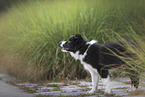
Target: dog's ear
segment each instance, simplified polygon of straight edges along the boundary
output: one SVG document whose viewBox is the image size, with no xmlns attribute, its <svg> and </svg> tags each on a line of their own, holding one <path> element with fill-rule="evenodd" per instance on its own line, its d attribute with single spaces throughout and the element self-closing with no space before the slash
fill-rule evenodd
<svg viewBox="0 0 145 97">
<path fill-rule="evenodd" d="M 81 34 L 76 34 L 75 37 L 75 39 L 81 39 L 82 38 Z"/>
<path fill-rule="evenodd" d="M 77 37 L 82 37 L 81 34 L 76 34 L 75 37 L 76 37 L 79 38 Z"/>
<path fill-rule="evenodd" d="M 86 42 L 86 40 L 80 35 L 82 34 L 76 34 L 75 37 L 75 39 L 79 39 L 79 41 L 83 41 Z"/>
</svg>

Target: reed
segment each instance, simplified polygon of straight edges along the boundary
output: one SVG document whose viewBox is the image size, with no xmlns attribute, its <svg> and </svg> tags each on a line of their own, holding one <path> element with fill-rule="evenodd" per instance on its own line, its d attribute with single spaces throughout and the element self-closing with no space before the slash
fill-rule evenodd
<svg viewBox="0 0 145 97">
<path fill-rule="evenodd" d="M 122 1 L 116 0 L 57 0 L 29 0 L 25 2 L 20 2 L 7 9 L 7 12 L 0 14 L 0 46 L 1 44 L 0 51 L 0 58 L 1 62 L 6 69 L 9 73 L 21 78 L 28 80 L 36 81 L 44 79 L 61 79 L 65 78 L 69 76 L 71 79 L 75 79 L 75 77 L 79 78 L 83 78 L 89 75 L 83 70 L 83 69 L 79 62 L 75 61 L 71 58 L 69 54 L 61 52 L 61 48 L 59 46 L 59 42 L 63 40 L 67 40 L 70 36 L 77 33 L 81 33 L 87 40 L 95 39 L 99 41 L 99 43 L 103 43 L 109 41 L 114 41 L 117 39 L 117 35 L 112 32 L 118 33 L 119 35 L 123 36 L 125 32 L 129 33 L 140 32 L 144 31 L 144 21 L 142 21 L 145 15 L 144 10 L 144 0 L 120 0 Z M 128 31 L 130 25 L 135 31 Z"/>
</svg>

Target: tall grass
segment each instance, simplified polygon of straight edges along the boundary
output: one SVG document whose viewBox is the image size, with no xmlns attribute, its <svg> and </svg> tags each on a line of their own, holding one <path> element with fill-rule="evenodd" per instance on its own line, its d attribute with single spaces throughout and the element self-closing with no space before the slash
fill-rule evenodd
<svg viewBox="0 0 145 97">
<path fill-rule="evenodd" d="M 130 29 L 133 33 L 134 34 L 130 34 L 126 33 L 128 37 L 126 38 L 133 41 L 131 42 L 135 43 L 133 44 L 127 43 L 125 40 L 127 39 L 123 37 L 118 34 L 117 35 L 120 39 L 124 41 L 126 45 L 128 50 L 132 52 L 133 56 L 132 54 L 132 57 L 127 57 L 117 56 L 120 57 L 127 65 L 125 69 L 124 67 L 125 72 L 123 72 L 129 74 L 131 73 L 127 71 L 132 71 L 132 70 L 136 72 L 138 74 L 139 74 L 140 77 L 145 77 L 144 73 L 145 71 L 145 59 L 144 61 L 145 57 L 145 42 L 144 44 L 145 38 L 145 34 L 143 33 L 138 34 L 135 32 L 134 32 L 133 28 L 130 28 Z M 131 75 L 135 75 L 133 74 L 135 73 L 131 74 Z M 125 56 L 127 56 L 126 54 Z M 145 29 L 144 30 L 145 32 Z"/>
<path fill-rule="evenodd" d="M 115 0 L 63 0 L 29 0 L 26 2 L 22 2 L 12 6 L 12 7 L 7 9 L 7 12 L 1 14 L 0 19 L 0 52 L 1 62 L 3 62 L 5 68 L 12 74 L 20 78 L 23 78 L 27 80 L 32 80 L 34 81 L 44 79 L 60 79 L 64 78 L 68 76 L 73 79 L 74 77 L 83 78 L 87 76 L 86 72 L 82 68 L 79 62 L 74 61 L 67 53 L 62 53 L 59 46 L 59 42 L 63 40 L 67 40 L 72 34 L 81 33 L 87 40 L 96 39 L 101 43 L 116 40 L 116 35 L 111 33 L 114 32 L 119 33 L 122 37 L 126 31 L 128 33 L 133 33 L 132 31 L 128 32 L 129 26 L 133 27 L 135 32 L 144 31 L 144 21 L 142 21 L 145 15 L 144 10 L 144 0 L 136 1 L 138 0 L 121 0 L 123 1 Z"/>
</svg>

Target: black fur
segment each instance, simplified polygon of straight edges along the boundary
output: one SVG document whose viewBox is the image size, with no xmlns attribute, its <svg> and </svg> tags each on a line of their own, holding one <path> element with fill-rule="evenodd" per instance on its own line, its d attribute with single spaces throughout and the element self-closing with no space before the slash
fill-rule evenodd
<svg viewBox="0 0 145 97">
<path fill-rule="evenodd" d="M 86 51 L 87 49 L 87 54 L 83 60 L 85 62 L 92 65 L 93 68 L 96 68 L 102 78 L 107 78 L 108 74 L 109 74 L 108 69 L 121 66 L 123 64 L 125 64 L 125 62 L 123 61 L 118 57 L 116 55 L 128 57 L 130 57 L 134 54 L 130 52 L 130 51 L 125 48 L 125 43 L 121 41 L 107 43 L 105 44 L 100 44 L 96 43 L 89 45 L 91 44 L 87 44 L 87 41 L 85 39 L 84 40 L 80 34 L 75 34 L 77 35 L 72 36 L 69 40 L 64 43 L 66 44 L 63 44 L 63 49 L 70 52 L 76 53 L 78 50 L 80 55 L 83 55 Z M 135 75 L 139 75 L 135 71 L 131 70 L 130 72 L 135 74 L 134 76 L 130 75 L 131 80 L 131 84 L 138 88 L 139 82 L 139 78 Z M 134 45 L 132 41 L 126 41 L 132 45 Z"/>
</svg>

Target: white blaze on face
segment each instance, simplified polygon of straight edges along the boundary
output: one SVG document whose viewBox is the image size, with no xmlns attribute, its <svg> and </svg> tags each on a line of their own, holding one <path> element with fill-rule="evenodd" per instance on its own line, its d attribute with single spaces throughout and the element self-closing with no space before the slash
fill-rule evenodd
<svg viewBox="0 0 145 97">
<path fill-rule="evenodd" d="M 69 52 L 63 48 L 63 46 L 66 42 L 67 41 L 62 41 L 60 45 L 62 47 L 61 51 L 62 49 L 62 52 Z"/>
<path fill-rule="evenodd" d="M 62 41 L 60 45 L 62 48 L 63 46 L 66 42 L 67 41 Z"/>
</svg>

